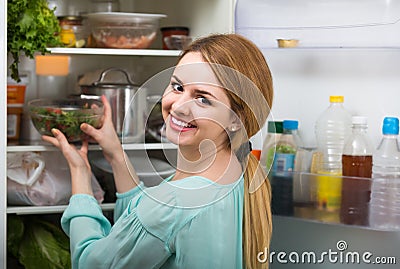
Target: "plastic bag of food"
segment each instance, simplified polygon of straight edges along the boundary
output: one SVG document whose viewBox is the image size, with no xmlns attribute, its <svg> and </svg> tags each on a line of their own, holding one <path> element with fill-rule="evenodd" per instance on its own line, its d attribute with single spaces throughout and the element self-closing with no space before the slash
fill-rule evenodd
<svg viewBox="0 0 400 269">
<path fill-rule="evenodd" d="M 27 152 L 13 152 L 7 154 L 7 192 L 8 204 L 13 205 L 35 205 L 39 206 L 52 205 L 64 205 L 68 204 L 72 191 L 69 167 L 64 157 L 58 152 L 43 152 L 39 153 Z M 100 204 L 104 198 L 104 193 L 96 178 L 92 175 L 92 186 L 95 197 Z"/>
</svg>

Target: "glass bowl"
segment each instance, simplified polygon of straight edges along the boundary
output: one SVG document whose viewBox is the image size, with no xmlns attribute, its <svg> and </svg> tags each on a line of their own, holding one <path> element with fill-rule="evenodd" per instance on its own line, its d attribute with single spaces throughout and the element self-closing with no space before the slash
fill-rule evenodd
<svg viewBox="0 0 400 269">
<path fill-rule="evenodd" d="M 164 41 L 168 49 L 175 50 L 183 50 L 187 48 L 190 44 L 192 41 L 192 37 L 185 35 L 169 35 L 171 36 L 164 37 Z"/>
<path fill-rule="evenodd" d="M 88 14 L 90 31 L 94 42 L 89 46 L 104 48 L 129 49 L 142 49 L 149 48 L 156 38 L 159 26 L 159 19 L 166 16 L 161 14 L 129 13 L 113 12 L 101 12 L 97 13 Z"/>
<path fill-rule="evenodd" d="M 54 128 L 59 129 L 66 137 L 69 142 L 76 142 L 89 138 L 85 133 L 81 131 L 80 126 L 83 123 L 87 123 L 98 129 L 101 124 L 101 120 L 104 110 L 102 102 L 94 99 L 61 99 L 57 100 L 45 99 L 38 99 L 28 102 L 29 113 L 33 124 L 37 131 L 42 135 L 47 135 L 52 136 L 51 130 Z"/>
</svg>

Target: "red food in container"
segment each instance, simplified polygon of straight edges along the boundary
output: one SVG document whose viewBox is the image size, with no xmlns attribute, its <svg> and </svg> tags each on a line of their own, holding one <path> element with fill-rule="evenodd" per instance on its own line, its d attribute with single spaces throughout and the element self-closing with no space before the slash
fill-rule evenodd
<svg viewBox="0 0 400 269">
<path fill-rule="evenodd" d="M 164 38 L 172 35 L 189 35 L 189 29 L 188 27 L 180 26 L 172 26 L 168 27 L 163 27 L 160 29 L 162 33 L 162 39 L 163 49 L 165 49 L 167 50 L 168 48 L 164 40 Z"/>
</svg>

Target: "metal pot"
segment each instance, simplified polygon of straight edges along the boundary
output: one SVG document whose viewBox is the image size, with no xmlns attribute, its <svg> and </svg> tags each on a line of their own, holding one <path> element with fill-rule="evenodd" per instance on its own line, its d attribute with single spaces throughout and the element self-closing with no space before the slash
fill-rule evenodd
<svg viewBox="0 0 400 269">
<path fill-rule="evenodd" d="M 127 71 L 117 68 L 109 68 L 102 72 L 99 79 L 90 85 L 80 85 L 82 95 L 99 96 L 104 95 L 110 103 L 112 111 L 112 119 L 116 131 L 122 142 L 127 143 L 139 142 L 143 141 L 144 137 L 146 106 L 146 92 L 133 83 Z M 126 83 L 121 83 L 105 82 L 105 76 L 110 72 L 121 72 L 126 80 Z"/>
</svg>

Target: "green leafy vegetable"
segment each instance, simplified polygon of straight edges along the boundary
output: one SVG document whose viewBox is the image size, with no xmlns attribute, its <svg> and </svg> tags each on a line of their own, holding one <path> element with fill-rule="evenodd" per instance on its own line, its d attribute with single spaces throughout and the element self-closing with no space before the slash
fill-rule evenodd
<svg viewBox="0 0 400 269">
<path fill-rule="evenodd" d="M 96 128 L 100 126 L 101 121 L 100 120 L 101 116 L 97 115 L 93 112 L 84 112 L 80 110 L 63 110 L 59 108 L 34 107 L 30 109 L 32 121 L 35 127 L 40 133 L 44 135 L 48 135 L 52 136 L 51 130 L 54 128 L 59 129 L 67 138 L 69 142 L 74 142 L 82 140 L 88 137 L 87 135 L 81 131 L 80 126 L 83 123 L 88 123 Z"/>
<path fill-rule="evenodd" d="M 19 255 L 19 246 L 22 240 L 24 232 L 24 224 L 21 218 L 17 216 L 9 216 L 7 222 L 7 248 L 10 253 L 16 257 L 20 256 Z"/>
<path fill-rule="evenodd" d="M 50 52 L 46 49 L 49 47 L 62 46 L 60 38 L 56 33 L 60 32 L 60 27 L 57 18 L 54 14 L 54 10 L 50 10 L 46 0 L 7 0 L 7 52 L 10 53 L 13 58 L 13 62 L 10 66 L 11 72 L 11 77 L 18 82 L 20 81 L 18 66 L 20 57 L 22 51 L 28 57 L 33 59 L 36 52 L 39 52 L 43 55 Z"/>
<path fill-rule="evenodd" d="M 49 222 L 43 221 L 35 217 L 26 217 L 22 218 L 18 216 L 10 216 L 8 222 L 8 232 L 7 243 L 8 249 L 19 261 L 26 269 L 60 269 L 71 268 L 71 260 L 69 249 L 69 239 L 60 228 Z"/>
</svg>

